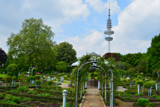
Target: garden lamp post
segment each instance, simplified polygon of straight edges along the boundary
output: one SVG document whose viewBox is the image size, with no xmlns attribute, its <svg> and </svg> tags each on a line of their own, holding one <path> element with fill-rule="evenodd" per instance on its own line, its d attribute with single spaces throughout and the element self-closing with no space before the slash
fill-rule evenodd
<svg viewBox="0 0 160 107">
<path fill-rule="evenodd" d="M 111 90 L 110 95 L 110 107 L 113 107 L 113 73 L 110 67 L 110 92 Z"/>
</svg>

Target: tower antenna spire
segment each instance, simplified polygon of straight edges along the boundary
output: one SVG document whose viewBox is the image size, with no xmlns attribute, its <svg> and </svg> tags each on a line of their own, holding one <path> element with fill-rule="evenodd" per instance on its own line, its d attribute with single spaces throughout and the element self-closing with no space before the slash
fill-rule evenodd
<svg viewBox="0 0 160 107">
<path fill-rule="evenodd" d="M 110 1 L 109 4 L 108 14 L 109 20 L 110 18 Z"/>
</svg>

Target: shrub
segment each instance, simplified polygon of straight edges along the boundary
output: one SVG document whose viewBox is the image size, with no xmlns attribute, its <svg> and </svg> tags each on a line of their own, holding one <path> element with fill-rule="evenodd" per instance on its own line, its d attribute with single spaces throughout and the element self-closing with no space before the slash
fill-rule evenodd
<svg viewBox="0 0 160 107">
<path fill-rule="evenodd" d="M 157 98 L 159 96 L 157 95 L 152 95 L 152 97 Z"/>
<path fill-rule="evenodd" d="M 27 102 L 31 100 L 30 98 L 25 97 L 21 100 L 24 102 Z"/>
<path fill-rule="evenodd" d="M 17 90 L 21 92 L 26 92 L 30 89 L 26 86 L 20 86 L 22 87 L 18 87 Z"/>
<path fill-rule="evenodd" d="M 40 75 L 36 75 L 35 78 L 36 79 L 40 79 L 42 77 Z"/>
<path fill-rule="evenodd" d="M 159 100 L 160 100 L 160 96 L 158 96 L 154 99 Z"/>
<path fill-rule="evenodd" d="M 13 76 L 18 76 L 18 66 L 15 64 L 9 64 L 6 69 L 7 70 L 7 74 Z"/>
<path fill-rule="evenodd" d="M 9 92 L 14 93 L 19 93 L 19 90 L 12 90 Z"/>
<path fill-rule="evenodd" d="M 12 81 L 12 77 L 11 76 L 7 76 L 3 79 L 5 79 L 5 82 L 11 82 Z"/>
<path fill-rule="evenodd" d="M 155 83 L 155 81 L 148 81 L 144 83 L 144 87 L 146 88 L 150 88 L 151 86 L 154 87 Z"/>
<path fill-rule="evenodd" d="M 3 98 L 4 96 L 4 94 L 2 93 L 0 93 L 0 98 Z"/>
<path fill-rule="evenodd" d="M 40 80 L 36 80 L 35 83 L 35 84 L 40 85 L 41 83 L 41 81 Z"/>
<path fill-rule="evenodd" d="M 53 83 L 53 81 L 48 81 L 48 85 L 51 86 Z"/>
<path fill-rule="evenodd" d="M 156 105 L 153 103 L 148 103 L 147 102 L 146 107 L 154 107 Z"/>
<path fill-rule="evenodd" d="M 135 96 L 144 96 L 144 94 L 143 93 L 137 94 L 136 92 Z"/>
<path fill-rule="evenodd" d="M 149 100 L 144 98 L 140 98 L 137 100 L 137 104 L 140 106 L 146 106 L 147 104 L 148 102 L 149 104 Z"/>
<path fill-rule="evenodd" d="M 142 80 L 137 80 L 136 82 L 137 86 L 139 84 L 141 87 L 143 85 L 144 81 Z"/>
<path fill-rule="evenodd" d="M 132 94 L 128 94 L 124 93 L 123 96 L 130 97 L 132 96 Z"/>
<path fill-rule="evenodd" d="M 33 80 L 35 80 L 35 76 L 28 76 L 27 79 L 28 81 Z"/>
<path fill-rule="evenodd" d="M 9 104 L 13 104 L 13 105 L 18 103 L 11 101 L 6 101 L 5 103 Z"/>
<path fill-rule="evenodd" d="M 131 97 L 122 97 L 123 100 L 131 100 Z"/>
<path fill-rule="evenodd" d="M 12 95 L 8 94 L 6 94 L 5 97 L 5 101 L 8 101 L 12 99 Z"/>
<path fill-rule="evenodd" d="M 38 96 L 43 96 L 50 97 L 52 95 L 49 93 L 42 93 L 37 95 Z"/>
<path fill-rule="evenodd" d="M 21 97 L 19 97 L 13 96 L 11 100 L 12 101 L 18 103 L 16 104 L 20 104 L 21 100 Z"/>
</svg>

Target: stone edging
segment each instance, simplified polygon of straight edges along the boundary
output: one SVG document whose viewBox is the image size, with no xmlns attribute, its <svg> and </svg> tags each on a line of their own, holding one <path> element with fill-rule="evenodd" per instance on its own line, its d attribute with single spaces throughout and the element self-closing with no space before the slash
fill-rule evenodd
<svg viewBox="0 0 160 107">
<path fill-rule="evenodd" d="M 82 107 L 82 105 L 86 96 L 87 91 L 86 93 L 85 91 L 85 93 L 79 106 L 80 107 Z"/>
<path fill-rule="evenodd" d="M 105 107 L 106 107 L 106 106 L 102 97 L 100 93 L 99 94 L 99 89 L 98 91 L 99 95 L 104 106 Z"/>
</svg>

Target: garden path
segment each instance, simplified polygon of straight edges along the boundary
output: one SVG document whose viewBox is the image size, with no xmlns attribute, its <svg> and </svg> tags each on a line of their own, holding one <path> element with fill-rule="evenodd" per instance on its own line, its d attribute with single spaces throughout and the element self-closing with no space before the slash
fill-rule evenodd
<svg viewBox="0 0 160 107">
<path fill-rule="evenodd" d="M 86 94 L 83 100 L 84 100 L 82 103 L 82 107 L 105 107 L 105 106 L 101 97 L 99 94 L 99 89 L 98 91 L 97 87 L 88 87 L 86 91 Z"/>
<path fill-rule="evenodd" d="M 69 88 L 67 83 L 61 83 L 60 87 L 65 88 Z"/>
<path fill-rule="evenodd" d="M 122 87 L 124 86 L 117 86 L 117 90 L 115 91 L 119 91 L 123 92 L 128 89 L 124 88 Z"/>
</svg>

